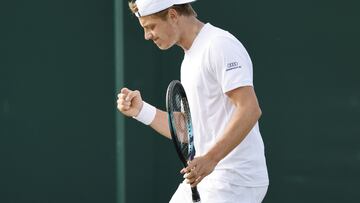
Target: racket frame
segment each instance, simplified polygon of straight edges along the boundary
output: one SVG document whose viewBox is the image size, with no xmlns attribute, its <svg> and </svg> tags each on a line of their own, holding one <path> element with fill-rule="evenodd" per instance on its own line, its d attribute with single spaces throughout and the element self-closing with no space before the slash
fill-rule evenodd
<svg viewBox="0 0 360 203">
<path fill-rule="evenodd" d="M 191 116 L 190 109 L 188 105 L 188 102 L 186 94 L 184 89 L 180 81 L 176 80 L 172 80 L 168 86 L 166 96 L 166 107 L 168 115 L 168 123 L 172 140 L 173 143 L 179 158 L 181 161 L 184 167 L 188 166 L 187 159 L 192 160 L 193 159 L 195 154 L 195 150 L 193 142 L 193 136 Z M 188 131 L 188 148 L 189 152 L 188 153 L 189 157 L 185 157 L 184 156 L 179 146 L 177 139 L 175 125 L 174 120 L 175 122 L 174 113 L 171 107 L 173 100 L 172 101 L 173 90 L 177 87 L 180 91 L 180 95 L 182 99 L 187 104 L 183 106 L 184 110 L 188 112 L 189 120 L 189 122 L 186 122 L 186 127 Z M 200 203 L 200 196 L 198 192 L 196 185 L 195 187 L 191 187 L 192 194 L 192 198 L 193 202 Z"/>
</svg>

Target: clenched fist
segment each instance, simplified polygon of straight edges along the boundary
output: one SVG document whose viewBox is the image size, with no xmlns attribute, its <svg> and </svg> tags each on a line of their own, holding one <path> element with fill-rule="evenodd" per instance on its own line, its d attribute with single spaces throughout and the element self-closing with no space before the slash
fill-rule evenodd
<svg viewBox="0 0 360 203">
<path fill-rule="evenodd" d="M 143 103 L 140 92 L 137 90 L 133 91 L 123 87 L 118 95 L 117 106 L 118 110 L 124 114 L 124 115 L 133 117 L 138 115 L 142 107 Z"/>
</svg>

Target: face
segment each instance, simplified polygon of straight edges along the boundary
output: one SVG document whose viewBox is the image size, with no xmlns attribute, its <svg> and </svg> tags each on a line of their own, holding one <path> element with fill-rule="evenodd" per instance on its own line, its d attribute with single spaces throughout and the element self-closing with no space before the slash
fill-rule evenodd
<svg viewBox="0 0 360 203">
<path fill-rule="evenodd" d="M 158 17 L 154 16 L 145 16 L 140 18 L 139 19 L 140 25 L 143 27 L 144 31 L 144 36 L 146 40 L 152 40 L 161 50 L 165 50 L 173 46 L 177 41 L 177 37 L 176 28 L 174 22 L 171 18 L 167 18 L 167 20 L 163 20 Z"/>
</svg>

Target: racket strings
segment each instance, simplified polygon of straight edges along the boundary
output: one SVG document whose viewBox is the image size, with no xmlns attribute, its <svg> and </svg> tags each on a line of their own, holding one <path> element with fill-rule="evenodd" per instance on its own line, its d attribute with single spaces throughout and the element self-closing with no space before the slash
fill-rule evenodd
<svg viewBox="0 0 360 203">
<path fill-rule="evenodd" d="M 193 135 L 191 117 L 190 113 L 190 109 L 184 89 L 179 81 L 172 81 L 168 87 L 166 99 L 167 103 L 166 104 L 169 117 L 169 124 L 172 140 L 175 146 L 177 152 L 182 162 L 185 167 L 187 166 L 187 161 L 193 159 L 195 155 L 194 139 Z M 192 196 L 193 202 L 200 202 L 200 196 L 195 185 L 192 189 Z"/>
<path fill-rule="evenodd" d="M 176 91 L 173 102 L 174 108 L 173 116 L 174 120 L 174 126 L 176 130 L 176 136 L 179 144 L 179 148 L 180 148 L 183 155 L 188 158 L 189 156 L 189 149 L 188 145 L 189 141 L 188 142 L 189 132 L 189 117 L 186 112 L 185 107 L 187 105 L 186 100 L 184 100 L 180 94 L 180 92 Z"/>
</svg>

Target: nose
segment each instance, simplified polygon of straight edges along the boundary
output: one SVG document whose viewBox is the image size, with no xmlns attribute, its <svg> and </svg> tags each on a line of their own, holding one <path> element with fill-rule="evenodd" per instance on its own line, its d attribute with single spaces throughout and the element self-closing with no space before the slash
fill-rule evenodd
<svg viewBox="0 0 360 203">
<path fill-rule="evenodd" d="M 148 40 L 152 39 L 153 37 L 152 33 L 148 32 L 145 32 L 144 35 L 145 39 Z"/>
</svg>

